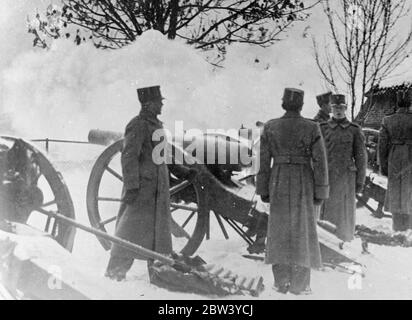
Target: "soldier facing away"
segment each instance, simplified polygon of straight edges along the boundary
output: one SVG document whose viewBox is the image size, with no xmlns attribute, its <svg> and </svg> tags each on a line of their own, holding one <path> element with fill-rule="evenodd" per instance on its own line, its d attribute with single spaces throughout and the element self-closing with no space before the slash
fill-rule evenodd
<svg viewBox="0 0 412 320">
<path fill-rule="evenodd" d="M 325 148 L 319 125 L 311 120 L 305 119 L 300 115 L 303 104 L 304 91 L 298 89 L 286 88 L 284 92 L 282 107 L 286 112 L 283 117 L 268 121 L 265 125 L 261 136 L 260 155 L 260 170 L 257 176 L 257 191 L 263 202 L 270 202 L 270 213 L 268 226 L 266 250 L 266 263 L 272 264 L 276 290 L 283 293 L 290 292 L 294 294 L 310 293 L 310 268 L 318 268 L 322 265 L 316 227 L 315 204 L 319 204 L 328 197 L 328 178 L 326 154 Z"/>
<path fill-rule="evenodd" d="M 402 231 L 412 228 L 412 124 L 412 89 L 410 88 L 407 93 L 403 92 L 398 92 L 398 109 L 396 113 L 392 115 L 384 117 L 380 129 L 378 147 L 379 161 L 382 173 L 388 177 L 388 185 L 385 200 L 384 209 L 392 213 L 394 231 Z"/>
<path fill-rule="evenodd" d="M 329 121 L 320 125 L 325 142 L 328 158 L 330 192 L 329 199 L 325 201 L 324 205 L 321 212 L 321 219 L 326 220 L 336 225 L 337 229 L 336 236 L 344 242 L 350 241 L 354 238 L 356 205 L 356 194 L 362 191 L 366 175 L 367 156 L 366 154 L 365 139 L 361 127 L 349 121 L 346 117 L 345 113 L 347 109 L 346 96 L 338 94 L 332 95 L 331 100 L 333 116 Z"/>
<path fill-rule="evenodd" d="M 158 142 L 152 140 L 153 133 L 157 130 L 162 130 L 162 124 L 157 117 L 161 112 L 163 104 L 159 85 L 136 90 L 142 107 L 140 113 L 128 123 L 125 131 L 123 149 L 121 155 L 121 163 L 124 180 L 122 203 L 116 222 L 116 236 L 157 252 L 167 254 L 172 254 L 170 203 L 168 166 L 164 163 L 155 164 L 152 158 L 152 151 Z M 132 266 L 134 259 L 147 260 L 115 244 L 111 248 L 111 255 L 105 276 L 118 280 L 124 279 L 127 272 Z M 150 261 L 148 261 L 150 276 Z"/>
<path fill-rule="evenodd" d="M 315 116 L 313 120 L 320 123 L 328 121 L 330 118 L 331 109 L 330 100 L 332 94 L 331 92 L 327 92 L 316 97 L 318 105 L 319 105 L 320 109 L 316 116 Z"/>
</svg>

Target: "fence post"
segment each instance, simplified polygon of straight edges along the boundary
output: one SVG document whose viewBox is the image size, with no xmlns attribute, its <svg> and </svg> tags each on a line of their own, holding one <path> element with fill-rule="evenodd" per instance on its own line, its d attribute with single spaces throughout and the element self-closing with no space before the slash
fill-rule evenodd
<svg viewBox="0 0 412 320">
<path fill-rule="evenodd" d="M 46 138 L 45 141 L 45 145 L 46 151 L 48 154 L 49 150 L 49 138 Z"/>
</svg>

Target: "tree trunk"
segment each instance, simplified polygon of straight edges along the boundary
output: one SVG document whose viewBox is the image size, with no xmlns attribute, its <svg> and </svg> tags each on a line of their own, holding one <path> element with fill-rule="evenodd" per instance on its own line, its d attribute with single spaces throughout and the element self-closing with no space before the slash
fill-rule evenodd
<svg viewBox="0 0 412 320">
<path fill-rule="evenodd" d="M 171 39 L 175 39 L 176 35 L 177 20 L 179 9 L 179 0 L 172 0 L 170 3 L 171 10 L 169 27 L 168 34 L 168 38 Z"/>
<path fill-rule="evenodd" d="M 351 119 L 349 120 L 353 121 L 354 120 L 354 116 L 356 103 L 354 94 L 352 91 L 351 98 Z"/>
<path fill-rule="evenodd" d="M 163 34 L 165 34 L 165 23 L 166 19 L 163 16 L 164 12 L 164 8 L 161 2 L 162 1 L 152 1 L 153 17 L 154 21 L 153 22 L 153 28 L 158 31 L 159 31 Z"/>
</svg>

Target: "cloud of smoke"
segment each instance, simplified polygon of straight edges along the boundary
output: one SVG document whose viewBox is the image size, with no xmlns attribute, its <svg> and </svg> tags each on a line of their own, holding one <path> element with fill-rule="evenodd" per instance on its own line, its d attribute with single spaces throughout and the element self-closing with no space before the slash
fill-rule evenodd
<svg viewBox="0 0 412 320">
<path fill-rule="evenodd" d="M 162 118 L 167 123 L 182 119 L 189 127 L 208 128 L 238 128 L 242 123 L 250 126 L 258 120 L 264 120 L 281 114 L 280 101 L 284 87 L 290 86 L 303 88 L 307 93 L 306 97 L 308 113 L 313 113 L 313 103 L 316 92 L 315 70 L 303 51 L 289 59 L 286 54 L 293 51 L 294 47 L 286 44 L 252 53 L 249 47 L 231 47 L 224 69 L 213 70 L 200 54 L 190 47 L 175 41 L 169 41 L 156 31 L 148 31 L 133 44 L 117 51 L 100 51 L 90 45 L 74 46 L 71 41 L 57 40 L 50 51 L 34 50 L 18 56 L 4 73 L 2 79 L 4 111 L 12 114 L 14 126 L 18 132 L 24 134 L 79 138 L 85 136 L 90 128 L 96 127 L 121 131 L 128 120 L 139 110 L 135 88 L 156 84 L 160 84 L 167 99 Z"/>
<path fill-rule="evenodd" d="M 239 128 L 242 124 L 252 128 L 258 120 L 263 121 L 279 116 L 283 113 L 280 103 L 284 87 L 298 87 L 305 90 L 304 115 L 311 117 L 317 112 L 315 96 L 324 90 L 311 55 L 310 39 L 303 38 L 298 27 L 293 36 L 266 49 L 242 45 L 230 47 L 223 68 L 214 68 L 206 62 L 202 53 L 176 40 L 170 41 L 156 31 L 147 31 L 135 43 L 120 50 L 110 51 L 97 50 L 91 45 L 74 46 L 71 40 L 59 40 L 54 42 L 52 49 L 48 51 L 30 48 L 31 40 L 29 34 L 24 37 L 28 44 L 12 46 L 7 66 L 3 65 L 0 81 L 1 111 L 10 114 L 15 134 L 31 138 L 86 139 L 89 130 L 93 128 L 122 131 L 127 123 L 140 109 L 135 88 L 159 84 L 166 99 L 162 120 L 172 129 L 175 120 L 184 121 L 185 129 L 198 128 L 204 130 L 208 128 Z M 16 28 L 8 28 L 10 38 L 26 29 L 23 21 Z M 17 11 L 22 15 L 20 6 Z"/>
</svg>

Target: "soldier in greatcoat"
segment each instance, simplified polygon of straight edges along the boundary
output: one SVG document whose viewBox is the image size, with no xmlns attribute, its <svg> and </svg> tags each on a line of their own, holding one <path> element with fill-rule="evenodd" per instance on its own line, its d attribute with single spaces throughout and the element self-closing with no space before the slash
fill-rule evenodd
<svg viewBox="0 0 412 320">
<path fill-rule="evenodd" d="M 286 112 L 281 118 L 270 120 L 265 125 L 261 136 L 260 155 L 260 168 L 257 178 L 257 191 L 263 202 L 270 202 L 270 213 L 268 227 L 266 249 L 266 263 L 272 264 L 276 290 L 283 293 L 290 292 L 296 294 L 310 293 L 310 268 L 321 268 L 321 259 L 316 226 L 315 207 L 328 197 L 328 178 L 326 154 L 324 143 L 318 123 L 308 119 L 303 118 L 300 114 L 303 104 L 304 91 L 287 87 L 284 92 L 282 107 Z"/>
<path fill-rule="evenodd" d="M 331 100 L 333 116 L 330 120 L 320 125 L 325 142 L 328 158 L 329 178 L 330 192 L 328 200 L 325 201 L 321 212 L 321 219 L 326 220 L 337 226 L 336 236 L 344 242 L 350 241 L 354 238 L 356 205 L 356 194 L 362 191 L 366 175 L 366 171 L 367 159 L 364 135 L 360 126 L 351 122 L 347 119 L 345 114 L 347 109 L 346 96 L 338 94 L 332 95 Z"/>
<path fill-rule="evenodd" d="M 168 166 L 164 163 L 155 163 L 152 157 L 153 148 L 161 141 L 153 141 L 152 137 L 155 130 L 162 130 L 162 124 L 157 117 L 161 112 L 163 104 L 159 85 L 157 86 L 137 89 L 138 97 L 142 107 L 140 113 L 127 124 L 124 136 L 124 142 L 121 157 L 121 162 L 123 177 L 123 191 L 122 204 L 116 221 L 116 236 L 157 252 L 165 254 L 172 254 L 171 225 Z M 117 245 L 112 245 L 111 255 L 105 276 L 119 280 L 124 279 L 127 272 L 132 266 L 134 259 L 146 259 L 127 250 Z"/>
<path fill-rule="evenodd" d="M 412 99 L 412 87 L 406 92 L 399 92 L 398 97 L 398 108 L 396 113 L 392 115 L 384 117 L 380 129 L 378 147 L 379 161 L 382 173 L 388 177 L 388 183 L 385 201 L 384 209 L 392 213 L 394 231 L 404 231 L 412 227 L 412 107 L 411 103 Z"/>
<path fill-rule="evenodd" d="M 321 94 L 317 96 L 316 95 L 317 102 L 320 108 L 319 112 L 317 114 L 314 118 L 313 120 L 320 123 L 328 121 L 330 119 L 331 107 L 330 102 L 330 98 L 332 94 L 332 92 L 326 92 L 328 93 Z"/>
</svg>

